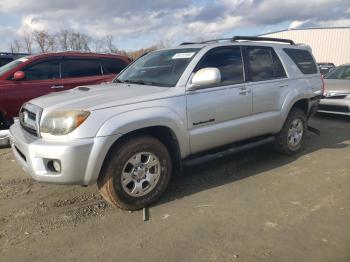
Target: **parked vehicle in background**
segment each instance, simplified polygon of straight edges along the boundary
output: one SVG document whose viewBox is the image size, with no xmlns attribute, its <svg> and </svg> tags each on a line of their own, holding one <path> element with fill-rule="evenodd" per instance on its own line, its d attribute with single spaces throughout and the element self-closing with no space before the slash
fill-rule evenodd
<svg viewBox="0 0 350 262">
<path fill-rule="evenodd" d="M 321 74 L 324 75 L 325 75 L 331 70 L 336 67 L 335 66 L 333 63 L 326 62 L 328 63 L 324 62 L 322 63 L 317 63 Z"/>
<path fill-rule="evenodd" d="M 20 164 L 35 180 L 53 183 L 87 185 L 96 182 L 103 197 L 113 205 L 126 209 L 137 209 L 150 205 L 164 192 L 174 169 L 181 167 L 182 160 L 237 142 L 243 143 L 255 141 L 275 141 L 275 148 L 283 154 L 295 154 L 302 148 L 309 117 L 316 111 L 323 87 L 320 73 L 309 48 L 295 44 L 290 40 L 254 37 L 235 37 L 226 41 L 221 39 L 198 43 L 186 43 L 177 47 L 151 52 L 137 60 L 119 75 L 111 84 L 77 88 L 72 90 L 35 99 L 22 106 L 19 120 L 10 129 L 13 153 Z M 281 42 L 285 44 L 266 43 L 262 41 Z"/>
<path fill-rule="evenodd" d="M 13 62 L 12 61 L 24 56 L 28 56 L 30 54 L 24 53 L 12 53 L 4 52 L 0 52 L 0 67 L 11 62 Z"/>
<path fill-rule="evenodd" d="M 318 112 L 338 114 L 345 115 L 350 115 L 350 64 L 345 64 L 340 66 L 339 66 L 334 69 L 327 74 L 324 78 L 325 83 L 325 87 L 324 98 L 320 102 L 319 108 Z"/>
<path fill-rule="evenodd" d="M 0 129 L 7 129 L 13 121 L 13 117 L 17 117 L 22 104 L 32 99 L 49 93 L 67 90 L 82 85 L 98 84 L 104 82 L 112 81 L 114 77 L 128 65 L 130 61 L 128 57 L 110 54 L 101 54 L 82 52 L 62 52 L 58 53 L 48 53 L 23 57 L 16 60 L 0 68 Z"/>
</svg>

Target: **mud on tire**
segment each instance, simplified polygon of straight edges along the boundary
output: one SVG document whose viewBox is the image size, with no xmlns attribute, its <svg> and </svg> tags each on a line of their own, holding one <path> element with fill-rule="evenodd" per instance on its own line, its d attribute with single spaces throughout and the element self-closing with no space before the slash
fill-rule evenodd
<svg viewBox="0 0 350 262">
<path fill-rule="evenodd" d="M 100 174 L 97 184 L 100 192 L 104 199 L 114 206 L 129 210 L 136 210 L 150 205 L 159 198 L 166 188 L 170 179 L 172 170 L 171 159 L 167 149 L 158 139 L 148 136 L 140 136 L 136 137 L 131 137 L 116 145 L 109 153 Z M 149 161 L 154 161 L 155 165 L 149 168 L 147 156 L 149 156 Z M 128 184 L 124 181 L 129 179 L 133 180 Z M 147 177 L 152 175 L 152 180 Z M 148 179 L 150 182 L 145 181 Z M 145 190 L 143 187 L 145 184 Z"/>
</svg>

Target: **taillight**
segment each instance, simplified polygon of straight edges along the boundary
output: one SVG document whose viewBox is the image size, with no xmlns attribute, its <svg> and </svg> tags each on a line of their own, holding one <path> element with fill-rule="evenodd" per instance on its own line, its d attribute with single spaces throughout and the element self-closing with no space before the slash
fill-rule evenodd
<svg viewBox="0 0 350 262">
<path fill-rule="evenodd" d="M 321 91 L 322 89 L 322 93 L 321 93 L 323 97 L 325 94 L 325 82 L 323 77 L 321 74 L 322 87 Z"/>
</svg>

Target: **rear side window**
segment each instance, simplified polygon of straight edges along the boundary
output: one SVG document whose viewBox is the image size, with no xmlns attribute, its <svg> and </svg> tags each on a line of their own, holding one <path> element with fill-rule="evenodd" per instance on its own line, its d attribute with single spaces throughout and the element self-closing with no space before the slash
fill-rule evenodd
<svg viewBox="0 0 350 262">
<path fill-rule="evenodd" d="M 105 74 L 117 74 L 121 72 L 127 65 L 125 62 L 120 59 L 104 59 L 102 60 L 103 72 Z"/>
<path fill-rule="evenodd" d="M 314 74 L 318 73 L 318 70 L 314 60 L 311 54 L 306 50 L 288 48 L 284 48 L 284 50 L 297 66 L 303 74 Z"/>
<path fill-rule="evenodd" d="M 65 77 L 71 78 L 74 77 L 84 77 L 102 75 L 100 60 L 88 59 L 69 59 L 65 61 Z"/>
<path fill-rule="evenodd" d="M 250 75 L 250 81 L 262 81 L 275 79 L 282 78 L 286 77 L 286 73 L 280 60 L 273 49 L 268 47 L 246 47 L 248 62 L 248 68 Z"/>
<path fill-rule="evenodd" d="M 228 85 L 241 83 L 244 81 L 243 66 L 242 60 L 241 51 L 239 47 L 218 47 L 220 48 L 215 48 L 209 51 L 199 63 L 194 71 L 198 71 L 200 69 L 208 67 L 214 67 L 219 69 L 221 74 L 221 85 Z"/>
<path fill-rule="evenodd" d="M 26 80 L 40 80 L 59 79 L 60 77 L 60 61 L 45 61 L 47 62 L 43 62 L 32 65 L 27 67 L 23 70 L 26 76 Z"/>
</svg>

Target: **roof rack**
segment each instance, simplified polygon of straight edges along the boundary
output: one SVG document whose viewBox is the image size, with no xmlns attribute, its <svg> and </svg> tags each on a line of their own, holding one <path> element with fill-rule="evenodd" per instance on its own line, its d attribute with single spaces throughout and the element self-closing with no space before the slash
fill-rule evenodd
<svg viewBox="0 0 350 262">
<path fill-rule="evenodd" d="M 184 42 L 180 44 L 180 46 L 182 45 L 201 44 L 205 44 L 213 42 L 226 41 L 230 41 L 234 42 L 242 40 L 251 41 L 260 41 L 277 42 L 288 43 L 292 45 L 295 45 L 294 41 L 289 39 L 273 38 L 267 37 L 247 36 L 235 36 L 231 38 L 223 38 L 215 39 L 199 42 Z"/>
<path fill-rule="evenodd" d="M 295 45 L 294 41 L 293 41 L 289 39 L 274 38 L 266 37 L 247 36 L 235 36 L 230 40 L 233 42 L 241 40 L 254 41 L 262 41 L 277 42 L 288 43 L 292 45 Z"/>
</svg>

